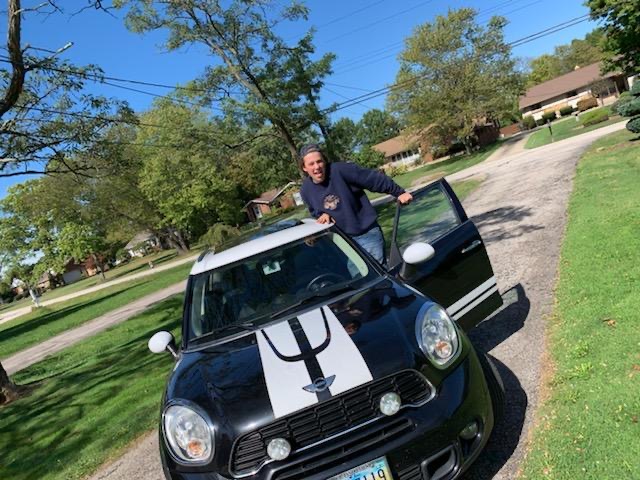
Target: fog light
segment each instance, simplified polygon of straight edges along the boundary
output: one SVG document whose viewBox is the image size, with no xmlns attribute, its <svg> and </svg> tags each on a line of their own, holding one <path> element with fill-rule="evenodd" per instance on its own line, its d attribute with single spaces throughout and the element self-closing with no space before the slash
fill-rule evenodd
<svg viewBox="0 0 640 480">
<path fill-rule="evenodd" d="M 290 443 L 286 440 L 282 438 L 277 438 L 270 441 L 267 446 L 267 455 L 274 460 L 283 460 L 287 458 L 291 452 L 291 447 Z"/>
<path fill-rule="evenodd" d="M 473 421 L 467 425 L 460 433 L 460 437 L 465 440 L 470 440 L 474 439 L 477 435 L 479 430 L 478 425 L 476 421 Z"/>
<path fill-rule="evenodd" d="M 383 395 L 380 400 L 380 410 L 384 415 L 391 416 L 395 414 L 399 411 L 401 404 L 401 399 L 399 395 L 393 392 L 390 392 Z"/>
</svg>

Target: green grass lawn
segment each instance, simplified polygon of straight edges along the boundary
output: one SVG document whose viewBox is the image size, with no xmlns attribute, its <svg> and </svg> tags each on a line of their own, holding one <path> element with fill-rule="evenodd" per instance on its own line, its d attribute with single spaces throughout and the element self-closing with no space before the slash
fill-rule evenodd
<svg viewBox="0 0 640 480">
<path fill-rule="evenodd" d="M 164 383 L 174 363 L 169 355 L 152 355 L 147 348 L 147 341 L 154 332 L 163 329 L 178 333 L 182 306 L 182 296 L 178 295 L 163 302 L 137 317 L 66 350 L 15 375 L 14 379 L 17 383 L 36 387 L 30 395 L 0 409 L 0 478 L 15 480 L 67 480 L 80 479 L 93 472 L 103 463 L 123 453 L 124 448 L 143 433 L 156 427 Z"/>
<path fill-rule="evenodd" d="M 103 280 L 99 274 L 91 277 L 85 278 L 69 285 L 46 291 L 39 299 L 43 301 L 52 299 L 101 284 L 108 282 L 110 280 L 149 269 L 148 262 L 152 261 L 155 266 L 161 265 L 168 261 L 175 259 L 177 255 L 176 250 L 165 250 L 140 258 L 136 258 L 125 264 L 122 264 L 105 272 L 106 280 Z M 15 309 L 33 305 L 31 299 L 29 296 L 16 302 L 0 306 L 0 313 L 8 312 Z"/>
<path fill-rule="evenodd" d="M 29 314 L 20 317 L 0 325 L 0 354 L 3 358 L 47 339 L 55 335 L 80 325 L 110 311 L 114 310 L 142 297 L 186 279 L 193 264 L 187 263 L 152 276 L 119 284 L 105 289 L 60 303 L 38 309 Z"/>
<path fill-rule="evenodd" d="M 581 123 L 577 121 L 572 117 L 554 122 L 551 125 L 553 132 L 553 142 L 558 141 L 595 130 L 625 120 L 618 116 L 613 116 L 606 121 L 587 127 L 583 127 Z M 534 133 L 530 136 L 525 145 L 525 149 L 531 149 L 546 145 L 552 142 L 551 135 L 548 128 L 545 126 Z M 610 107 L 601 107 L 607 109 Z"/>
<path fill-rule="evenodd" d="M 640 478 L 640 328 L 638 309 L 640 302 L 640 199 L 640 141 L 629 141 L 634 136 L 625 130 L 605 137 L 595 142 L 579 163 L 569 207 L 569 220 L 562 248 L 555 311 L 548 328 L 548 349 L 555 369 L 548 384 L 549 397 L 538 413 L 538 425 L 534 432 L 531 450 L 523 466 L 523 479 L 590 480 Z"/>
<path fill-rule="evenodd" d="M 501 146 L 502 142 L 499 141 L 469 155 L 461 155 L 436 163 L 428 164 L 392 178 L 397 184 L 406 189 L 418 184 L 427 183 L 433 179 L 452 174 L 480 163 L 486 159 Z M 381 194 L 373 193 L 368 195 L 370 199 L 379 197 Z"/>
</svg>

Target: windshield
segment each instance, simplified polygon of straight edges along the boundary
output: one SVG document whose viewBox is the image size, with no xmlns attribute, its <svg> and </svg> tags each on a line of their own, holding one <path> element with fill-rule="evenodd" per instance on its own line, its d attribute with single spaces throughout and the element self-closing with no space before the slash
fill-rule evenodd
<svg viewBox="0 0 640 480">
<path fill-rule="evenodd" d="M 339 234 L 329 231 L 293 242 L 243 260 L 237 263 L 199 274 L 193 277 L 188 295 L 189 341 L 206 338 L 210 340 L 250 327 L 261 318 L 286 312 L 292 307 L 322 295 L 330 294 L 347 287 L 356 288 L 378 276 L 361 255 Z"/>
</svg>

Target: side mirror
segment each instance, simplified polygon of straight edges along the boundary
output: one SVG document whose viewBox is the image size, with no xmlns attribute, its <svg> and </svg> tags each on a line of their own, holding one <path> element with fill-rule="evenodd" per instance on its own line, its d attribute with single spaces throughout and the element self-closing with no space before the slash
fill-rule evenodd
<svg viewBox="0 0 640 480">
<path fill-rule="evenodd" d="M 148 342 L 148 346 L 149 350 L 153 353 L 161 353 L 167 351 L 172 354 L 173 357 L 177 359 L 178 358 L 177 349 L 175 344 L 175 340 L 173 336 L 170 332 L 164 331 L 159 331 L 150 338 Z"/>
<path fill-rule="evenodd" d="M 435 253 L 434 248 L 430 244 L 422 242 L 417 242 L 410 245 L 404 252 L 402 256 L 405 263 L 412 265 L 420 264 L 434 257 Z"/>
</svg>

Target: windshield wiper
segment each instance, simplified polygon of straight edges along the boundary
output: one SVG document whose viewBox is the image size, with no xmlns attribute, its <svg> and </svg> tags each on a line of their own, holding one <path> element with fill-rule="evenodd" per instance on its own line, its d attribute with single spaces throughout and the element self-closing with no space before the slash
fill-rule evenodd
<svg viewBox="0 0 640 480">
<path fill-rule="evenodd" d="M 343 285 L 337 287 L 324 289 L 305 296 L 301 299 L 286 307 L 270 314 L 270 317 L 273 319 L 285 314 L 306 303 L 310 300 L 315 299 L 321 297 L 325 297 L 332 294 L 342 293 L 347 291 L 354 290 L 353 286 L 347 285 Z"/>
<path fill-rule="evenodd" d="M 256 329 L 254 322 L 243 322 L 241 323 L 236 323 L 230 324 L 214 329 L 210 332 L 211 334 L 220 333 L 226 331 L 234 329 L 238 329 L 248 331 L 252 331 Z"/>
</svg>

